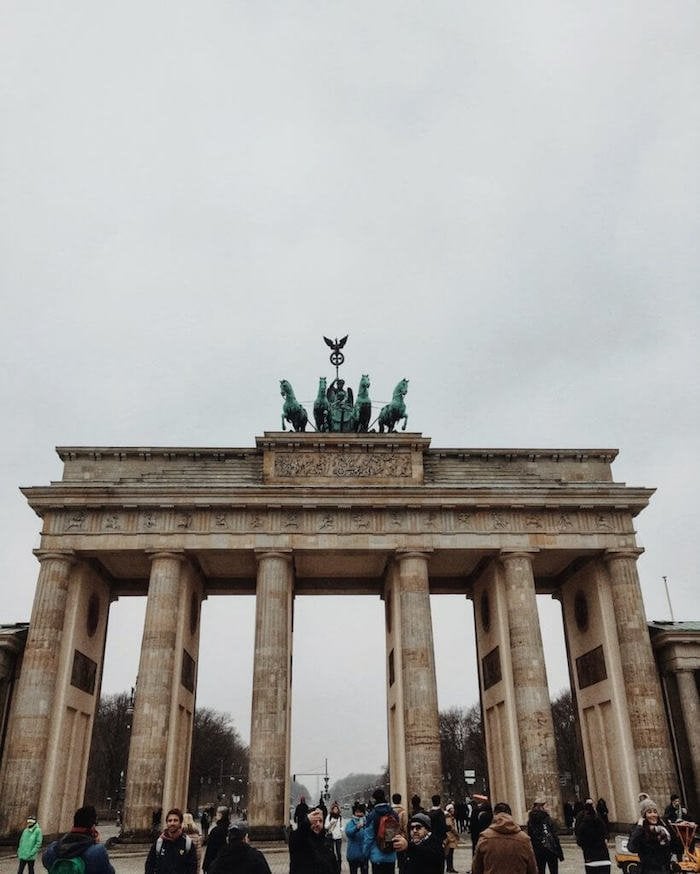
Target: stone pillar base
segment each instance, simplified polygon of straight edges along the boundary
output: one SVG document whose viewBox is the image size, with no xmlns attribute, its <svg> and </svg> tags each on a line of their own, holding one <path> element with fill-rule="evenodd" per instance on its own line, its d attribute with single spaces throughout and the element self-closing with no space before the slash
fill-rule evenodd
<svg viewBox="0 0 700 874">
<path fill-rule="evenodd" d="M 287 830 L 282 826 L 252 826 L 249 831 L 250 839 L 253 844 L 258 843 L 283 841 L 287 843 Z"/>
</svg>

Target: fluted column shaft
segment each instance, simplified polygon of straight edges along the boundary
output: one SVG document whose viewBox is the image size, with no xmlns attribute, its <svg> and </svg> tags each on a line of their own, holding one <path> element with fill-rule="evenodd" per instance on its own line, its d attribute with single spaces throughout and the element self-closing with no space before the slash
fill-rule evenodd
<svg viewBox="0 0 700 874">
<path fill-rule="evenodd" d="M 663 698 L 649 635 L 636 562 L 641 548 L 607 552 L 605 557 L 609 573 L 623 678 L 641 789 L 655 798 L 666 798 L 675 787 L 674 767 L 669 734 L 663 706 Z"/>
<path fill-rule="evenodd" d="M 25 827 L 28 812 L 38 810 L 42 780 L 46 762 L 48 740 L 61 654 L 61 643 L 66 610 L 70 572 L 75 560 L 72 553 L 54 552 L 36 550 L 35 554 L 41 564 L 21 671 L 13 704 L 1 780 L 3 800 L 0 822 L 0 833 L 4 834 Z"/>
<path fill-rule="evenodd" d="M 134 712 L 128 763 L 124 813 L 125 832 L 139 834 L 151 831 L 153 811 L 162 806 L 168 744 L 168 738 L 173 683 L 179 682 L 179 677 L 174 676 L 176 661 L 176 644 L 179 612 L 188 606 L 181 594 L 181 566 L 184 555 L 172 552 L 152 553 L 146 612 L 134 706 Z"/>
<path fill-rule="evenodd" d="M 700 698 L 693 670 L 680 670 L 675 673 L 677 683 L 682 714 L 684 722 L 693 771 L 695 791 L 695 797 L 700 799 L 700 731 L 698 727 L 700 723 Z"/>
<path fill-rule="evenodd" d="M 259 551 L 256 593 L 255 655 L 253 679 L 249 776 L 250 783 L 249 818 L 254 835 L 259 838 L 280 836 L 288 818 L 286 810 L 289 774 L 289 746 L 291 691 L 291 620 L 293 585 L 291 551 Z"/>
<path fill-rule="evenodd" d="M 532 555 L 525 552 L 503 552 L 500 557 L 503 566 L 509 629 L 514 698 L 518 728 L 526 806 L 528 810 L 538 796 L 546 799 L 553 815 L 561 819 L 562 811 L 553 725 L 532 564 Z"/>
<path fill-rule="evenodd" d="M 428 571 L 429 554 L 424 552 L 397 552 L 398 567 L 394 592 L 399 604 L 400 640 L 404 723 L 407 791 L 425 798 L 442 791 L 442 782 L 438 705 Z"/>
</svg>

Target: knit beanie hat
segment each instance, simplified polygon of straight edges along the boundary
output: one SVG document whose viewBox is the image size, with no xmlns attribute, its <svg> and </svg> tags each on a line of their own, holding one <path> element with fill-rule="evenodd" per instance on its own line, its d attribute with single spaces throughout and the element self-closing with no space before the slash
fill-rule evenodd
<svg viewBox="0 0 700 874">
<path fill-rule="evenodd" d="M 655 801 L 649 798 L 644 798 L 641 802 L 639 806 L 640 813 L 640 817 L 644 817 L 647 811 L 651 809 L 658 810 L 658 806 Z"/>
</svg>

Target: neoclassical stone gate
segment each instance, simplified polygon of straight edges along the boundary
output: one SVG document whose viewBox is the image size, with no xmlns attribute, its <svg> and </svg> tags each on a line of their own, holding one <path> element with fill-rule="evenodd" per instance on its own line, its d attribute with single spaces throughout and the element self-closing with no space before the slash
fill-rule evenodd
<svg viewBox="0 0 700 874">
<path fill-rule="evenodd" d="M 327 593 L 373 593 L 384 599 L 389 754 L 393 791 L 428 797 L 441 783 L 430 593 L 460 593 L 474 600 L 478 669 L 486 733 L 491 795 L 510 802 L 520 819 L 537 796 L 545 796 L 558 814 L 561 802 L 536 594 L 550 594 L 561 602 L 572 686 L 577 702 L 590 794 L 607 798 L 612 820 L 633 821 L 640 788 L 662 799 L 676 786 L 668 734 L 637 574 L 633 517 L 646 506 L 652 491 L 612 482 L 613 450 L 434 449 L 422 434 L 319 434 L 273 432 L 257 438 L 255 448 L 59 448 L 64 470 L 62 481 L 23 491 L 43 522 L 39 575 L 22 670 L 14 697 L 0 780 L 0 833 L 19 830 L 29 811 L 36 811 L 46 833 L 61 831 L 83 799 L 92 723 L 100 691 L 109 604 L 125 594 L 148 594 L 123 812 L 126 831 L 148 832 L 153 809 L 185 805 L 198 667 L 200 607 L 207 594 L 256 594 L 256 623 L 251 736 L 249 817 L 258 834 L 279 834 L 288 812 L 291 670 L 294 597 Z"/>
</svg>

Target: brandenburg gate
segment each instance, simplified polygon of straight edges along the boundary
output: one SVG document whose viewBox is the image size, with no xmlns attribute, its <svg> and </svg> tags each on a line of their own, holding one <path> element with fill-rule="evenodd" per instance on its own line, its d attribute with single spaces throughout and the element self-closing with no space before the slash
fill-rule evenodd
<svg viewBox="0 0 700 874">
<path fill-rule="evenodd" d="M 537 796 L 545 796 L 556 815 L 562 807 L 536 595 L 549 594 L 561 603 L 572 689 L 576 699 L 590 795 L 607 799 L 611 820 L 633 822 L 639 790 L 665 800 L 676 783 L 666 720 L 639 586 L 634 520 L 653 492 L 613 481 L 614 449 L 434 449 L 420 432 L 342 433 L 282 431 L 257 437 L 254 448 L 175 448 L 59 447 L 64 477 L 48 486 L 22 490 L 43 522 L 37 587 L 22 668 L 12 703 L 1 774 L 0 833 L 19 831 L 29 812 L 36 813 L 46 834 L 62 831 L 83 799 L 92 726 L 99 697 L 110 603 L 126 595 L 147 595 L 123 815 L 126 832 L 148 833 L 154 809 L 185 805 L 199 662 L 200 608 L 207 595 L 256 594 L 256 616 L 250 759 L 250 822 L 257 835 L 278 835 L 288 819 L 291 678 L 295 597 L 328 594 L 373 594 L 384 601 L 388 743 L 392 791 L 428 797 L 442 787 L 430 594 L 461 594 L 473 601 L 477 643 L 476 664 L 459 667 L 478 671 L 486 737 L 491 798 L 509 800 L 519 821 Z"/>
</svg>

